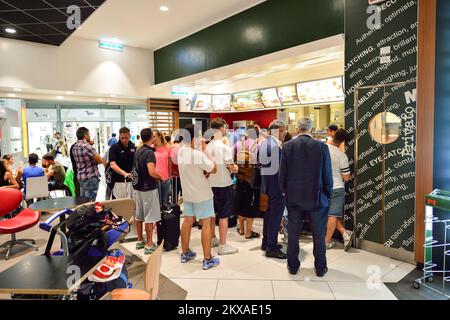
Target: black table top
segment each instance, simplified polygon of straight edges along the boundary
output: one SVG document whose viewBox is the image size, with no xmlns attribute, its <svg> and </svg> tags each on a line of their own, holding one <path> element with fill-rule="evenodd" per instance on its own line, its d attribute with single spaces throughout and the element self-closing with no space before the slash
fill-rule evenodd
<svg viewBox="0 0 450 320">
<path fill-rule="evenodd" d="M 25 258 L 6 270 L 0 273 L 0 293 L 32 294 L 45 295 L 67 295 L 76 290 L 79 286 L 103 261 L 104 257 L 90 257 L 84 256 L 80 257 L 54 256 L 48 256 L 43 255 L 39 256 L 30 256 Z"/>
<path fill-rule="evenodd" d="M 58 211 L 66 209 L 72 209 L 77 207 L 83 204 L 90 202 L 90 198 L 72 197 L 64 197 L 60 198 L 48 199 L 40 201 L 34 203 L 29 206 L 30 209 L 42 212 L 51 212 Z"/>
</svg>

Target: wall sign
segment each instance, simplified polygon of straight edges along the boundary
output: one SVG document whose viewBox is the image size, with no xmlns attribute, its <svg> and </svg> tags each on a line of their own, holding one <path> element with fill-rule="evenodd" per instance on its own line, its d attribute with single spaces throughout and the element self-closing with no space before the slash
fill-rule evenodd
<svg viewBox="0 0 450 320">
<path fill-rule="evenodd" d="M 345 89 L 345 121 L 347 129 L 354 137 L 348 144 L 347 154 L 354 165 L 355 125 L 359 127 L 358 160 L 358 178 L 356 206 L 357 216 L 357 237 L 389 247 L 412 252 L 414 248 L 415 167 L 416 101 L 416 83 L 386 87 L 386 105 L 383 98 L 385 93 L 383 88 L 372 88 L 359 91 L 359 118 L 354 123 L 354 95 L 356 87 L 386 84 L 415 80 L 417 76 L 417 0 L 394 1 L 375 1 L 346 0 Z M 381 213 L 382 203 L 382 146 L 370 137 L 368 128 L 371 120 L 377 114 L 385 109 L 401 119 L 401 137 L 385 147 L 385 202 L 384 206 L 385 212 L 383 218 Z M 353 196 L 354 187 L 351 187 L 347 196 L 345 208 L 345 218 L 347 226 L 352 224 L 354 211 Z M 381 3 L 378 10 L 382 23 L 376 28 L 368 28 L 368 20 L 372 18 L 368 6 Z"/>
</svg>

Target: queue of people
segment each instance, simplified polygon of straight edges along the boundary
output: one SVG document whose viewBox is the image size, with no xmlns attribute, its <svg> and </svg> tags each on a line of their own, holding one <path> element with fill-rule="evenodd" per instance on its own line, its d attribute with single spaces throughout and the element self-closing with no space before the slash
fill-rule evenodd
<svg viewBox="0 0 450 320">
<path fill-rule="evenodd" d="M 238 233 L 248 240 L 260 238 L 260 234 L 253 230 L 253 220 L 260 215 L 260 198 L 262 194 L 267 198 L 268 205 L 265 213 L 261 248 L 267 258 L 286 259 L 289 272 L 296 275 L 300 267 L 298 239 L 307 216 L 313 238 L 316 275 L 323 276 L 327 271 L 326 250 L 335 247 L 332 237 L 336 230 L 342 234 L 346 251 L 351 244 L 352 232 L 345 229 L 342 218 L 345 194 L 345 183 L 351 176 L 347 157 L 341 149 L 347 138 L 346 130 L 329 126 L 330 140 L 325 144 L 311 137 L 312 121 L 306 117 L 298 121 L 298 136 L 287 136 L 287 127 L 282 121 L 273 121 L 265 132 L 255 125 L 248 126 L 245 138 L 230 146 L 226 138 L 227 123 L 222 118 L 214 118 L 209 125 L 212 133 L 208 139 L 203 138 L 200 128 L 190 125 L 186 127 L 184 135 L 177 135 L 174 141 L 159 131 L 146 128 L 140 132 L 140 147 L 131 142 L 131 134 L 128 128 L 121 128 L 116 142 L 111 144 L 106 161 L 95 151 L 88 128 L 82 127 L 77 129 L 77 142 L 69 149 L 75 178 L 79 185 L 79 195 L 96 201 L 100 177 L 98 165 L 108 165 L 111 174 L 112 194 L 114 198 L 134 198 L 136 205 L 137 237 L 136 249 L 143 249 L 145 254 L 152 254 L 157 248 L 153 238 L 153 230 L 161 218 L 161 207 L 169 204 L 169 194 L 173 203 L 182 191 L 184 220 L 181 229 L 181 263 L 187 263 L 198 255 L 190 249 L 191 229 L 198 222 L 201 226 L 201 240 L 203 251 L 203 269 L 207 270 L 220 265 L 220 259 L 213 255 L 212 248 L 218 247 L 218 255 L 238 254 L 239 250 L 227 242 L 230 216 L 239 215 Z M 38 167 L 39 157 L 35 154 L 29 154 L 28 167 L 12 170 L 14 159 L 8 155 L 0 162 L 0 186 L 18 188 L 21 181 L 26 192 L 26 178 L 46 175 L 49 180 L 49 189 L 58 189 L 64 184 L 65 168 L 55 160 L 54 155 L 50 153 L 43 156 L 42 167 Z M 286 253 L 278 240 L 281 222 L 287 210 L 288 246 Z M 218 222 L 218 232 L 216 235 L 216 218 Z"/>
</svg>

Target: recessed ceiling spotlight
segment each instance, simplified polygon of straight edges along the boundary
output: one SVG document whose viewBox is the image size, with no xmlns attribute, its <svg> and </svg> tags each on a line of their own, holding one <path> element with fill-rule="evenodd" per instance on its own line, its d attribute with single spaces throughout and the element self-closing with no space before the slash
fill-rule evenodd
<svg viewBox="0 0 450 320">
<path fill-rule="evenodd" d="M 166 12 L 170 9 L 166 6 L 161 6 L 160 9 L 161 11 Z"/>
<path fill-rule="evenodd" d="M 6 33 L 13 34 L 15 34 L 17 32 L 16 29 L 8 27 L 9 28 L 6 28 L 4 29 Z"/>
<path fill-rule="evenodd" d="M 75 93 L 72 91 L 66 91 L 66 94 L 71 95 Z"/>
<path fill-rule="evenodd" d="M 16 97 L 16 95 L 12 93 L 9 93 L 8 96 L 11 97 Z"/>
<path fill-rule="evenodd" d="M 97 99 L 97 102 L 102 102 L 104 100 L 102 99 Z"/>
<path fill-rule="evenodd" d="M 14 91 L 19 92 L 23 90 L 20 88 L 14 88 Z"/>
<path fill-rule="evenodd" d="M 114 98 L 118 96 L 114 94 L 112 94 L 111 93 L 110 97 Z"/>
<path fill-rule="evenodd" d="M 59 100 L 64 100 L 64 97 L 62 96 L 57 96 L 56 99 Z"/>
</svg>

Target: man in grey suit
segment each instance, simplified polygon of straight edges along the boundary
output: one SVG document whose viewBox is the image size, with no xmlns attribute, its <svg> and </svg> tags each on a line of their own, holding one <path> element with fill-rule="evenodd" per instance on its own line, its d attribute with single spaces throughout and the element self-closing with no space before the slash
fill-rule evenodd
<svg viewBox="0 0 450 320">
<path fill-rule="evenodd" d="M 308 215 L 313 237 L 316 276 L 323 277 L 328 270 L 326 258 L 326 246 L 325 241 L 328 209 L 333 187 L 332 168 L 330 154 L 327 145 L 312 138 L 311 133 L 313 124 L 311 119 L 303 118 L 298 121 L 298 128 L 299 136 L 283 145 L 279 177 L 279 181 L 282 192 L 285 194 L 288 212 L 288 269 L 291 274 L 296 275 L 300 267 L 299 254 L 299 236 L 302 230 L 304 217 Z"/>
</svg>

